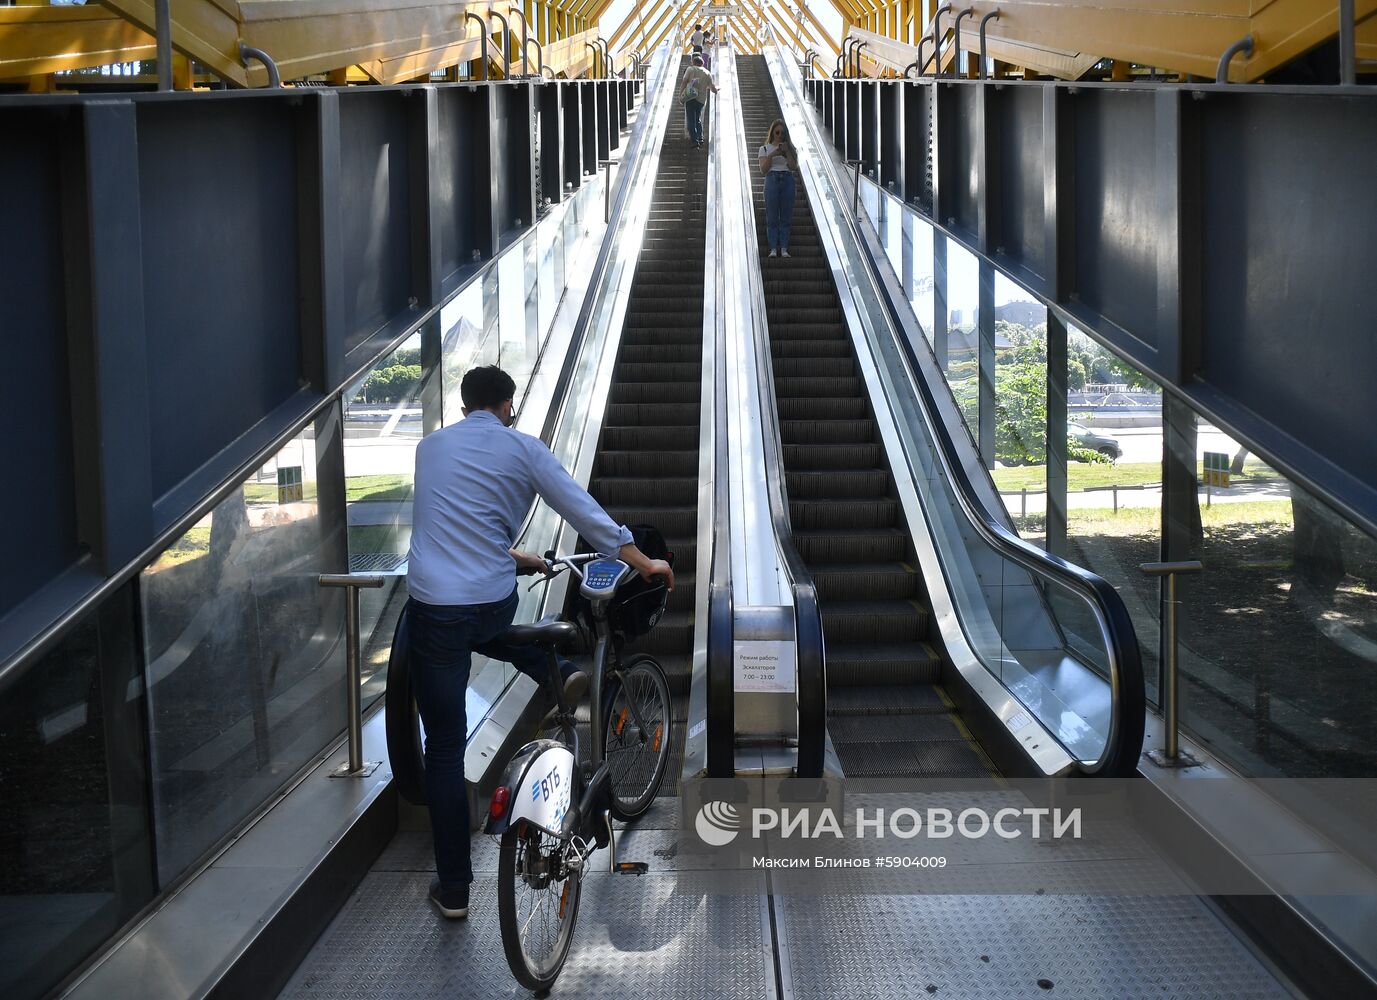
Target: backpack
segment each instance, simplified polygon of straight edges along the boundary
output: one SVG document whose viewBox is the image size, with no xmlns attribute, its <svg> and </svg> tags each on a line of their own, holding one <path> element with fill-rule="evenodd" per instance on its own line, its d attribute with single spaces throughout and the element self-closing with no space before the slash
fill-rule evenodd
<svg viewBox="0 0 1377 1000">
<path fill-rule="evenodd" d="M 681 95 L 681 100 L 686 103 L 691 101 L 700 99 L 697 78 L 690 80 L 685 87 Z"/>
</svg>

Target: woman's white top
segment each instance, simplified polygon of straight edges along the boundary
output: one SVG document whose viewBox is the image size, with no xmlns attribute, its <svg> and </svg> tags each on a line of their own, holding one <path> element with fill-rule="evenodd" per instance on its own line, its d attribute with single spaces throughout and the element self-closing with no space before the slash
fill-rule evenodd
<svg viewBox="0 0 1377 1000">
<path fill-rule="evenodd" d="M 761 145 L 758 154 L 759 159 L 768 156 L 772 156 L 770 172 L 787 171 L 790 169 L 788 164 L 787 157 L 780 151 L 777 144 Z"/>
</svg>

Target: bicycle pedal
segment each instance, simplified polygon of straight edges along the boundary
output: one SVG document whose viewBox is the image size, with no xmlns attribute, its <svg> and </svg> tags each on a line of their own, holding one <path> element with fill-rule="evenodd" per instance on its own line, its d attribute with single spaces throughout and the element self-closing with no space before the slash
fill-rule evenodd
<svg viewBox="0 0 1377 1000">
<path fill-rule="evenodd" d="M 615 874 L 637 875 L 638 876 L 648 874 L 650 869 L 648 863 L 642 862 L 620 862 L 616 864 Z"/>
</svg>

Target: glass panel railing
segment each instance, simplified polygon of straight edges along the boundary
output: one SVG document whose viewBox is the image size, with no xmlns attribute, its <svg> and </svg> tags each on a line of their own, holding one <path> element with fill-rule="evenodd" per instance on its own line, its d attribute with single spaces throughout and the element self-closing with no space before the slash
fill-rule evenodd
<svg viewBox="0 0 1377 1000">
<path fill-rule="evenodd" d="M 308 763 L 345 728 L 345 698 L 339 666 L 343 648 L 342 603 L 317 587 L 317 575 L 335 568 L 346 511 L 319 488 L 318 463 L 340 426 L 335 410 L 326 410 L 310 431 L 301 432 L 226 496 L 141 573 L 139 581 L 147 689 L 154 820 L 160 885 L 172 881 L 250 814 L 290 776 Z"/>
<path fill-rule="evenodd" d="M 774 49 L 767 52 L 786 120 L 800 150 L 801 170 L 832 266 L 876 409 L 885 408 L 899 436 L 899 448 L 890 450 L 896 476 L 909 485 L 931 546 L 931 566 L 923 566 L 935 606 L 934 610 L 949 652 L 967 677 L 992 676 L 1017 704 L 1001 716 L 1012 731 L 1031 714 L 1084 772 L 1113 773 L 1132 771 L 1139 755 L 1143 722 L 1142 680 L 1137 642 L 1123 603 L 1105 581 L 1018 538 L 1009 524 L 988 475 L 978 474 L 983 396 L 987 422 L 997 416 L 988 388 L 980 385 L 978 355 L 991 349 L 978 333 L 979 278 L 956 282 L 959 302 L 942 302 L 952 269 L 970 279 L 969 262 L 913 225 L 899 225 L 915 246 L 900 250 L 900 273 L 890 271 L 882 235 L 894 226 L 887 214 L 894 201 L 867 180 L 860 187 L 878 222 L 868 236 L 852 211 L 853 177 L 843 174 L 800 92 L 797 70 Z M 1077 604 L 1097 627 L 1092 633 L 1096 657 L 1090 659 L 1069 645 L 1045 596 L 1051 592 Z M 933 302 L 947 323 L 936 323 L 930 348 L 919 325 L 903 331 L 890 311 L 914 301 Z M 934 297 L 920 266 L 929 256 L 916 245 L 926 239 L 932 247 Z M 888 283 L 875 270 L 884 266 Z"/>
</svg>

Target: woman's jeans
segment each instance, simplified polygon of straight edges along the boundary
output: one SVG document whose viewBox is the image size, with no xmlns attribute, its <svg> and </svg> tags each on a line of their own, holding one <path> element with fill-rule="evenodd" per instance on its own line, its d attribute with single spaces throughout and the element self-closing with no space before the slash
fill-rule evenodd
<svg viewBox="0 0 1377 1000">
<path fill-rule="evenodd" d="M 688 100 L 684 105 L 687 125 L 691 141 L 698 144 L 703 142 L 702 116 L 704 108 L 704 102 L 695 100 Z"/>
<path fill-rule="evenodd" d="M 538 646 L 511 647 L 502 640 L 517 611 L 518 597 L 515 588 L 509 598 L 488 604 L 459 606 L 437 606 L 410 599 L 407 604 L 410 672 L 413 690 L 425 731 L 425 786 L 431 821 L 437 872 L 443 889 L 465 887 L 473 880 L 470 859 L 470 814 L 464 768 L 467 731 L 466 698 L 473 652 L 511 663 L 543 686 L 549 675 L 547 652 Z M 573 665 L 561 660 L 561 670 L 568 674 Z"/>
<path fill-rule="evenodd" d="M 771 171 L 765 176 L 764 193 L 769 248 L 788 249 L 795 195 L 795 178 L 792 171 Z"/>
</svg>

